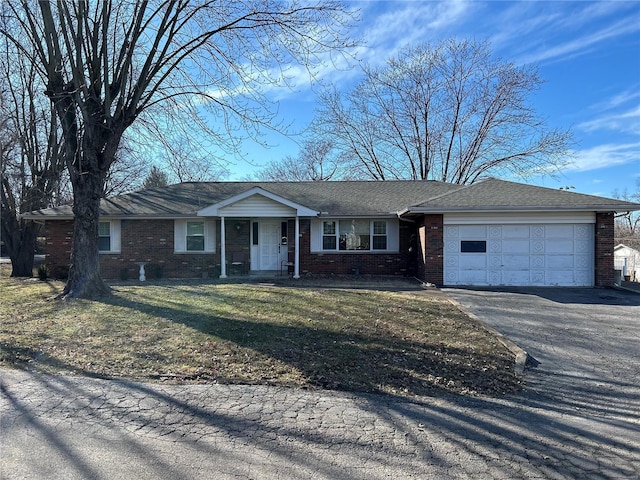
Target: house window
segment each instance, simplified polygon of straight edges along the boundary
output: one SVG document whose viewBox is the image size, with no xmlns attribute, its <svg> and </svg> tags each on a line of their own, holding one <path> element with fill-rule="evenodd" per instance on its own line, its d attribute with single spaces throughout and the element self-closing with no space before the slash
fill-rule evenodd
<svg viewBox="0 0 640 480">
<path fill-rule="evenodd" d="M 322 232 L 322 250 L 357 251 L 363 251 L 388 250 L 388 228 L 387 221 L 383 220 L 377 220 L 349 219 L 351 220 L 327 221 L 323 221 Z"/>
<path fill-rule="evenodd" d="M 373 221 L 373 250 L 387 250 L 387 225 L 386 221 Z"/>
<path fill-rule="evenodd" d="M 339 250 L 370 250 L 370 222 L 367 220 L 341 220 L 339 223 Z"/>
<path fill-rule="evenodd" d="M 461 241 L 460 249 L 461 253 L 486 253 L 486 241 Z"/>
<path fill-rule="evenodd" d="M 186 251 L 204 251 L 205 242 L 204 233 L 204 222 L 187 222 L 186 229 L 187 233 L 186 240 Z"/>
<path fill-rule="evenodd" d="M 99 227 L 98 244 L 100 252 L 111 252 L 111 222 L 99 222 Z"/>
<path fill-rule="evenodd" d="M 174 222 L 174 251 L 177 253 L 211 253 L 216 251 L 216 221 L 211 219 L 202 220 L 194 218 L 192 219 L 176 219 Z"/>
<path fill-rule="evenodd" d="M 322 240 L 323 250 L 335 250 L 337 245 L 336 234 L 336 221 L 324 221 L 323 224 L 323 238 Z"/>
</svg>

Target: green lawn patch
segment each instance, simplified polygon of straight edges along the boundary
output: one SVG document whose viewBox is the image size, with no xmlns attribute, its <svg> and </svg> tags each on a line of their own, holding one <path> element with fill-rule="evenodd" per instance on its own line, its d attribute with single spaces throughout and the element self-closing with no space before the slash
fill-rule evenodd
<svg viewBox="0 0 640 480">
<path fill-rule="evenodd" d="M 519 390 L 520 380 L 513 372 L 513 355 L 489 332 L 443 298 L 389 291 L 313 288 L 253 284 L 174 282 L 140 285 L 115 285 L 112 297 L 99 301 L 74 300 L 70 303 L 46 300 L 62 290 L 63 283 L 8 278 L 6 271 L 0 277 L 0 364 L 51 372 L 72 372 L 103 377 L 172 382 L 207 382 L 264 384 L 410 395 L 431 395 L 439 391 L 467 394 L 500 394 Z"/>
</svg>

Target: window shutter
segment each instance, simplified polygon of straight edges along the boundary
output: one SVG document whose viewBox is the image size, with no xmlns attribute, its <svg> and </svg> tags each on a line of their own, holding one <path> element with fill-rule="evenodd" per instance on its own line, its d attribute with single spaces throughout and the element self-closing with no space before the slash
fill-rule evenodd
<svg viewBox="0 0 640 480">
<path fill-rule="evenodd" d="M 312 252 L 317 252 L 322 251 L 322 220 L 312 220 L 310 227 L 310 236 L 311 244 L 310 248 Z"/>
<path fill-rule="evenodd" d="M 399 251 L 399 221 L 394 219 L 393 220 L 389 219 L 387 222 L 387 251 L 394 252 Z"/>
<path fill-rule="evenodd" d="M 116 253 L 121 253 L 121 220 L 113 220 L 109 223 L 111 223 L 111 252 Z"/>
<path fill-rule="evenodd" d="M 215 252 L 216 248 L 216 225 L 215 220 L 205 220 L 205 252 Z"/>
<path fill-rule="evenodd" d="M 176 219 L 174 222 L 174 252 L 186 252 L 186 220 Z"/>
</svg>

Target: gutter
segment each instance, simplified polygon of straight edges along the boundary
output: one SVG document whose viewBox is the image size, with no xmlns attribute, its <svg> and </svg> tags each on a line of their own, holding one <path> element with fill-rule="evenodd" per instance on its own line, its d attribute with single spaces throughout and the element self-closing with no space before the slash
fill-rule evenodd
<svg viewBox="0 0 640 480">
<path fill-rule="evenodd" d="M 416 222 L 417 221 L 407 218 L 403 218 L 402 215 L 408 210 L 403 210 L 405 211 L 400 211 L 396 212 L 396 217 L 397 217 L 399 221 L 403 221 L 409 223 L 415 224 Z"/>
</svg>

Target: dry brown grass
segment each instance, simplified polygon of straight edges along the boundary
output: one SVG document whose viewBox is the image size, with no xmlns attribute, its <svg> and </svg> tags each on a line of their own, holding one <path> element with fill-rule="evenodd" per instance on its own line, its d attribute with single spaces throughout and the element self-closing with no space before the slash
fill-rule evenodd
<svg viewBox="0 0 640 480">
<path fill-rule="evenodd" d="M 62 371 L 112 378 L 181 382 L 255 383 L 410 395 L 429 395 L 443 391 L 464 394 L 500 394 L 520 389 L 520 379 L 512 373 L 513 355 L 489 332 L 442 297 L 380 290 L 263 285 L 256 284 L 169 282 L 114 286 L 113 296 L 100 301 L 76 300 L 70 303 L 46 300 L 62 290 L 63 283 L 10 279 L 4 266 L 0 281 L 0 364 L 49 371 Z"/>
</svg>

